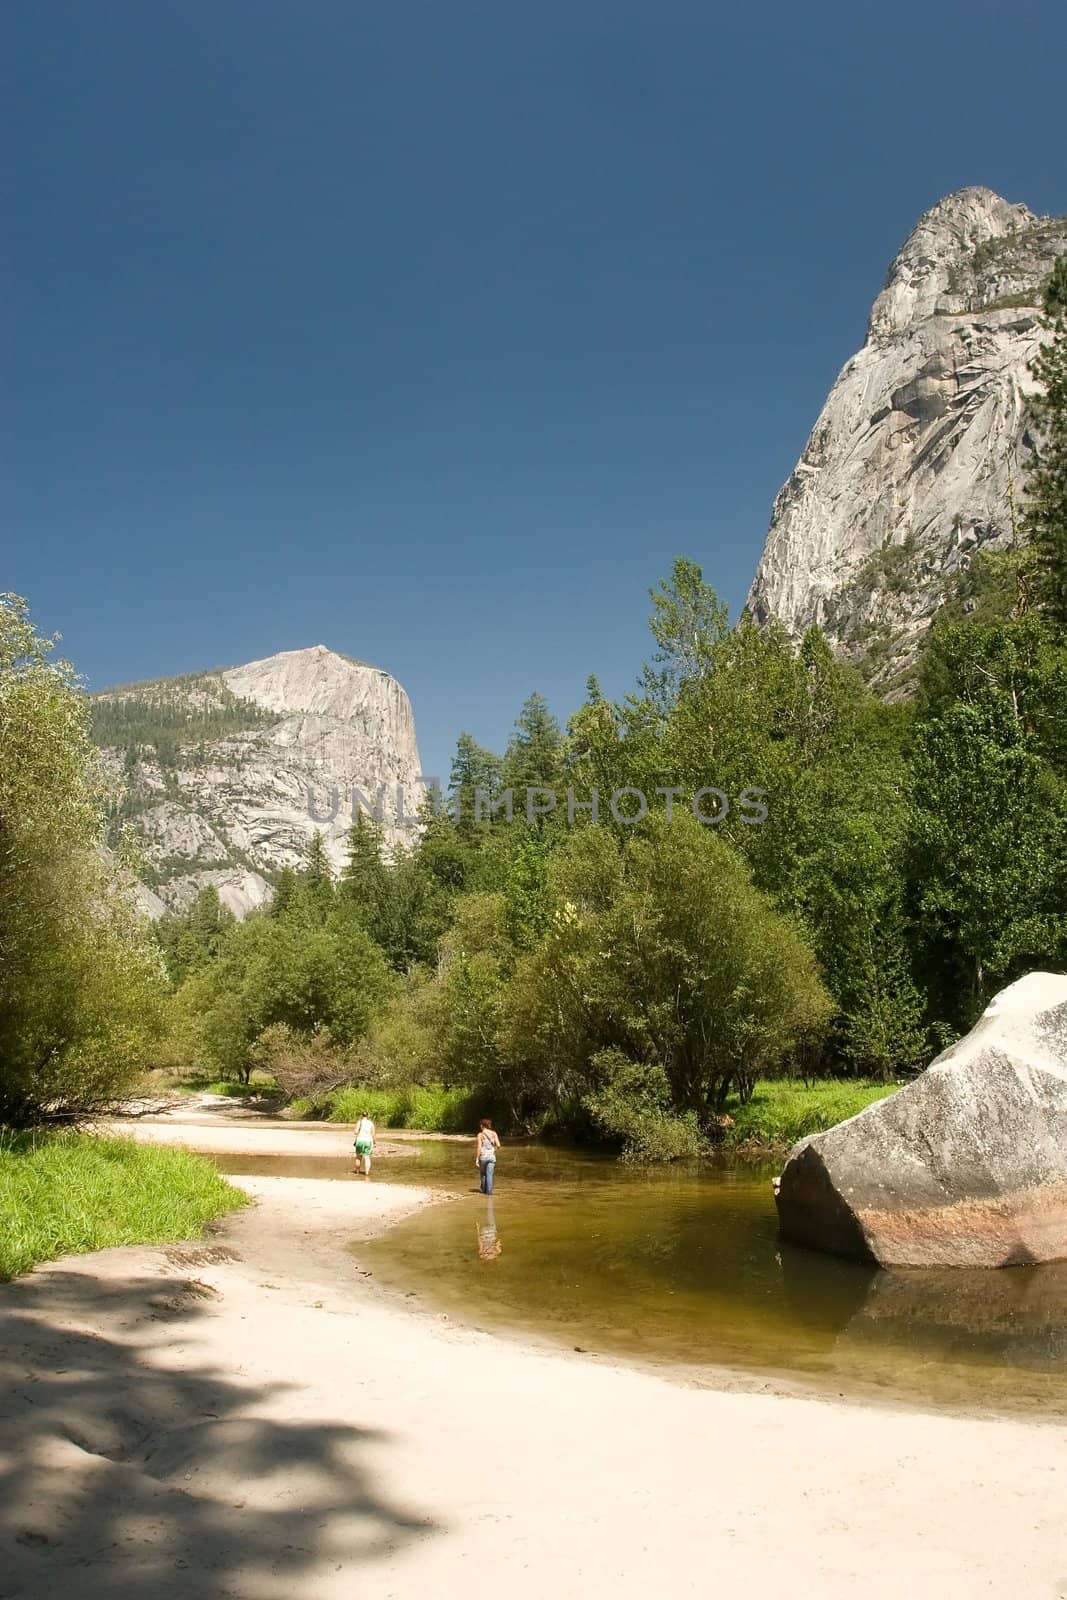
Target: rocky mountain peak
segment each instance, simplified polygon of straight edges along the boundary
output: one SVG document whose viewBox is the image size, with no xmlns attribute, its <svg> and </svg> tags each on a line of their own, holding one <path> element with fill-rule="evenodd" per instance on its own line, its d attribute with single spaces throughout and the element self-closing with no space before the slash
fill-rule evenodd
<svg viewBox="0 0 1067 1600">
<path fill-rule="evenodd" d="M 1067 218 L 1042 217 L 983 188 L 965 188 L 942 199 L 923 216 L 895 257 L 872 309 L 865 344 L 843 366 L 798 462 L 776 499 L 772 519 L 747 606 L 759 622 L 777 618 L 796 636 L 815 622 L 842 648 L 872 663 L 877 684 L 888 690 L 904 684 L 921 636 L 960 570 L 985 546 L 1002 546 L 1012 538 L 1011 505 L 1023 487 L 1032 457 L 1028 404 L 1033 385 L 1028 368 L 1041 343 L 1041 289 L 1058 255 L 1067 254 Z"/>
<path fill-rule="evenodd" d="M 222 680 L 232 693 L 273 711 L 291 714 L 301 712 L 344 718 L 356 713 L 367 697 L 394 683 L 387 673 L 329 649 L 322 644 L 302 649 L 283 652 L 222 672 Z"/>
<path fill-rule="evenodd" d="M 1012 204 L 985 187 L 967 187 L 941 199 L 922 216 L 892 262 L 884 288 L 875 301 L 868 324 L 868 342 L 888 340 L 907 332 L 938 311 L 960 311 L 960 269 L 968 256 L 995 242 L 1014 239 L 1037 224 L 1038 220 L 1024 204 Z"/>
<path fill-rule="evenodd" d="M 413 715 L 406 692 L 388 673 L 320 644 L 221 670 L 107 690 L 93 699 L 93 733 L 120 793 L 116 816 L 137 835 L 145 862 L 143 904 L 153 914 L 188 906 L 199 890 L 211 884 L 238 916 L 270 898 L 272 880 L 281 868 L 303 866 L 313 833 L 320 830 L 335 870 L 343 865 L 356 790 L 374 807 L 380 796 L 385 847 L 393 848 L 413 838 L 412 818 L 423 797 Z"/>
</svg>

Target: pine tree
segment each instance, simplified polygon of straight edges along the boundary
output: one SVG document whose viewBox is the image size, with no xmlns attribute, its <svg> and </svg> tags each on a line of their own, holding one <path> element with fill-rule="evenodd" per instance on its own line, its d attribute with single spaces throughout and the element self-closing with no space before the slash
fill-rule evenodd
<svg viewBox="0 0 1067 1600">
<path fill-rule="evenodd" d="M 1059 258 L 1045 288 L 1043 325 L 1051 337 L 1031 362 L 1029 370 L 1045 391 L 1031 403 L 1041 437 L 1037 450 L 1037 461 L 1027 486 L 1024 528 L 1035 552 L 1038 568 L 1038 596 L 1042 607 L 1058 625 L 1067 627 L 1067 256 Z"/>
<path fill-rule="evenodd" d="M 476 799 L 479 791 L 486 796 L 493 796 L 501 785 L 502 763 L 500 757 L 479 745 L 468 732 L 460 732 L 452 764 L 449 786 L 449 794 L 457 827 L 461 834 L 469 836 L 474 827 Z"/>
<path fill-rule="evenodd" d="M 347 836 L 347 862 L 342 872 L 341 887 L 342 898 L 360 907 L 365 924 L 373 920 L 382 903 L 387 871 L 383 857 L 383 838 L 380 826 L 363 812 L 359 812 Z"/>
<path fill-rule="evenodd" d="M 509 744 L 504 764 L 504 782 L 516 790 L 516 803 L 524 800 L 526 787 L 556 788 L 561 774 L 563 749 L 563 737 L 558 723 L 541 694 L 532 693 L 524 704 L 515 725 L 515 731 Z"/>
<path fill-rule="evenodd" d="M 321 918 L 325 916 L 334 900 L 334 884 L 332 868 L 322 832 L 316 829 L 309 845 L 305 868 L 298 876 L 299 889 L 303 891 L 303 899 L 308 906 L 314 908 L 314 914 Z"/>
<path fill-rule="evenodd" d="M 290 909 L 297 890 L 297 876 L 291 867 L 285 866 L 279 872 L 270 908 L 270 915 L 275 918 L 283 918 Z"/>
</svg>

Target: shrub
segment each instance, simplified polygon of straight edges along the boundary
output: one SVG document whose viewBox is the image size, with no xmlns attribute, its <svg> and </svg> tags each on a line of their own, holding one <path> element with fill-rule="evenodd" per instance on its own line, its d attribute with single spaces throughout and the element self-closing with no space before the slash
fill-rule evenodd
<svg viewBox="0 0 1067 1600">
<path fill-rule="evenodd" d="M 289 1100 L 296 1096 L 317 1103 L 350 1079 L 352 1067 L 349 1055 L 340 1047 L 327 1030 L 321 1029 L 309 1034 L 300 1033 L 283 1023 L 276 1023 L 265 1029 L 258 1037 L 250 1052 L 251 1060 L 276 1083 L 280 1092 Z"/>
<path fill-rule="evenodd" d="M 670 1084 L 663 1068 L 634 1063 L 618 1050 L 609 1049 L 599 1052 L 591 1062 L 595 1088 L 583 1097 L 582 1105 L 600 1134 L 609 1140 L 620 1142 L 623 1160 L 657 1162 L 697 1158 L 705 1148 L 695 1114 L 673 1115 L 670 1111 Z"/>
</svg>

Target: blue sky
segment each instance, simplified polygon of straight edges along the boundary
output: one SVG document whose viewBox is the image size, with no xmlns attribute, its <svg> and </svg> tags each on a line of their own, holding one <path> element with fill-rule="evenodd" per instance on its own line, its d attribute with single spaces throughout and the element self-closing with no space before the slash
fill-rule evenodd
<svg viewBox="0 0 1067 1600">
<path fill-rule="evenodd" d="M 772 4 L 725 8 L 679 0 L 182 0 L 8 0 L 1 24 L 17 67 L 5 93 L 5 367 L 0 587 L 27 594 L 40 627 L 55 631 L 92 686 L 229 664 L 320 641 L 386 667 L 412 694 L 426 770 L 445 771 L 459 729 L 500 747 L 525 695 L 538 688 L 565 718 L 595 670 L 608 693 L 625 693 L 647 652 L 647 591 L 684 552 L 738 609 L 758 558 L 774 493 L 790 470 L 837 369 L 857 346 L 890 258 L 922 211 L 947 191 L 980 182 L 1043 213 L 1067 211 L 1063 82 L 1067 7 L 1049 4 Z"/>
</svg>

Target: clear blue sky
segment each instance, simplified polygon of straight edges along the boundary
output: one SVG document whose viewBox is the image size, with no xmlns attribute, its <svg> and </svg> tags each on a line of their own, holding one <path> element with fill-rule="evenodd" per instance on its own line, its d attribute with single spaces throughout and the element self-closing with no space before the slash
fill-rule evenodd
<svg viewBox="0 0 1067 1600">
<path fill-rule="evenodd" d="M 566 717 L 595 670 L 609 693 L 625 692 L 647 651 L 647 592 L 679 552 L 691 555 L 736 610 L 753 575 L 772 502 L 840 365 L 856 347 L 891 256 L 922 211 L 948 190 L 979 182 L 1040 211 L 1067 211 L 1067 7 L 1050 3 L 763 4 L 723 7 L 699 0 L 7 0 L 1 22 L 16 69 L 5 90 L 6 347 L 0 585 L 23 593 L 93 686 L 232 663 L 320 641 L 386 667 L 412 694 L 426 770 L 444 771 L 459 729 L 500 747 L 522 700 L 535 687 Z"/>
</svg>

